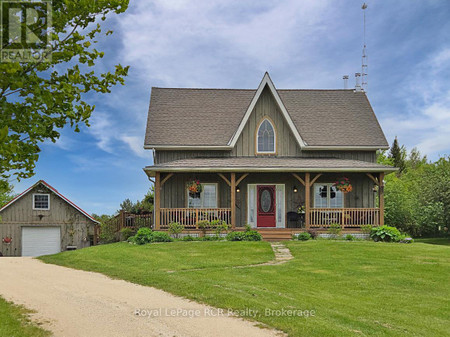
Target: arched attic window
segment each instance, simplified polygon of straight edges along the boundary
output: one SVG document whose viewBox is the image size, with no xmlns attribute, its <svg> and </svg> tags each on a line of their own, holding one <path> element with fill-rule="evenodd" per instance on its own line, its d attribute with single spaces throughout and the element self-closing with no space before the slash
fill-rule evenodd
<svg viewBox="0 0 450 337">
<path fill-rule="evenodd" d="M 264 154 L 272 154 L 276 152 L 276 137 L 274 125 L 272 123 L 268 118 L 264 118 L 259 125 L 257 132 L 257 153 Z"/>
</svg>

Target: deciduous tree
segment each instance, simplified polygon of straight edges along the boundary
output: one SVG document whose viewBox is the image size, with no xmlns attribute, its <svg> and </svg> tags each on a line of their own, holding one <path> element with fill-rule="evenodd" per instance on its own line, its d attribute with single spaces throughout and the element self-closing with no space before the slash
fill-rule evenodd
<svg viewBox="0 0 450 337">
<path fill-rule="evenodd" d="M 40 150 L 40 144 L 48 139 L 54 142 L 59 138 L 61 128 L 68 124 L 77 132 L 82 124 L 89 126 L 89 119 L 95 106 L 86 101 L 85 95 L 90 92 L 99 93 L 109 93 L 112 86 L 118 83 L 123 84 L 129 68 L 118 64 L 110 71 L 100 72 L 93 69 L 98 60 L 104 56 L 103 52 L 95 48 L 98 39 L 103 38 L 100 22 L 105 20 L 108 14 L 124 12 L 128 6 L 128 0 L 79 0 L 75 1 L 63 0 L 52 0 L 51 62 L 42 61 L 34 63 L 0 63 L 0 178 L 15 175 L 18 179 L 32 176 Z M 11 41 L 2 42 L 2 48 L 8 47 Z M 103 35 L 110 35 L 112 31 L 108 31 Z"/>
</svg>

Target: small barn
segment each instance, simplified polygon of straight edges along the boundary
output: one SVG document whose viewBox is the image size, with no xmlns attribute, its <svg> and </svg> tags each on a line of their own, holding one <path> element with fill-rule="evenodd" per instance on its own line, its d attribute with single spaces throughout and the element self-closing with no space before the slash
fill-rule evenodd
<svg viewBox="0 0 450 337">
<path fill-rule="evenodd" d="M 0 251 L 3 256 L 38 256 L 58 253 L 62 251 L 85 248 L 94 244 L 95 227 L 99 224 L 93 217 L 75 204 L 42 179 L 0 209 Z"/>
</svg>

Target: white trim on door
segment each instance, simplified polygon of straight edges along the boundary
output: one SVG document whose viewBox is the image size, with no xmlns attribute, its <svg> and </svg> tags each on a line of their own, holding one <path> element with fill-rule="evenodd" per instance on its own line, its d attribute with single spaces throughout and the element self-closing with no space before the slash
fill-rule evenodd
<svg viewBox="0 0 450 337">
<path fill-rule="evenodd" d="M 275 185 L 276 189 L 276 228 L 285 228 L 285 184 L 265 183 L 260 183 L 256 184 L 247 184 L 247 223 L 251 225 L 253 228 L 257 228 L 257 185 Z"/>
</svg>

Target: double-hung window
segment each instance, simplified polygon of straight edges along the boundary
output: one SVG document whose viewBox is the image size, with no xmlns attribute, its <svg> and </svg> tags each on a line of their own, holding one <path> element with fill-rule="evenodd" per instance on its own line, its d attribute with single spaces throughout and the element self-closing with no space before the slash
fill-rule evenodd
<svg viewBox="0 0 450 337">
<path fill-rule="evenodd" d="M 187 191 L 188 208 L 217 208 L 217 193 L 218 189 L 217 184 L 213 183 L 202 183 L 202 193 L 192 194 Z"/>
<path fill-rule="evenodd" d="M 343 208 L 344 202 L 344 196 L 341 191 L 337 190 L 333 183 L 318 183 L 314 185 L 314 208 Z"/>
</svg>

